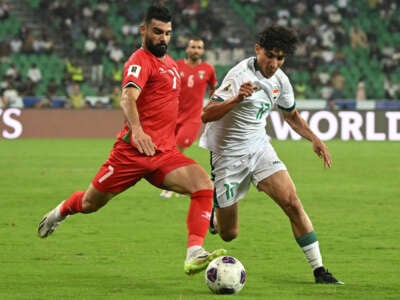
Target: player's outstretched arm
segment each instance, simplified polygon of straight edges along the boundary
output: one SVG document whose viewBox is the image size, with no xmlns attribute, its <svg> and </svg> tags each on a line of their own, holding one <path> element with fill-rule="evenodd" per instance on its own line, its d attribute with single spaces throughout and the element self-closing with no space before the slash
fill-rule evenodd
<svg viewBox="0 0 400 300">
<path fill-rule="evenodd" d="M 291 127 L 294 131 L 300 135 L 313 143 L 313 151 L 322 159 L 324 163 L 324 167 L 330 168 L 332 164 L 332 160 L 329 151 L 328 147 L 319 139 L 309 127 L 305 120 L 301 116 L 297 109 L 295 109 L 289 112 L 282 110 L 282 114 L 285 120 Z"/>
</svg>

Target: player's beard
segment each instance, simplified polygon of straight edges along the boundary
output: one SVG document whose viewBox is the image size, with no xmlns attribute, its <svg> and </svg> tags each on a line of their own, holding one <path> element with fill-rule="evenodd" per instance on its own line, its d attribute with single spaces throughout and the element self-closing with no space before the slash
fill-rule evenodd
<svg viewBox="0 0 400 300">
<path fill-rule="evenodd" d="M 201 59 L 201 55 L 200 55 L 196 53 L 195 54 L 191 54 L 189 58 L 191 61 L 196 62 L 200 60 Z"/>
<path fill-rule="evenodd" d="M 166 54 L 168 46 L 165 42 L 161 42 L 158 44 L 153 44 L 151 40 L 147 39 L 146 38 L 145 44 L 146 42 L 146 47 L 151 53 L 157 57 L 162 57 Z"/>
</svg>

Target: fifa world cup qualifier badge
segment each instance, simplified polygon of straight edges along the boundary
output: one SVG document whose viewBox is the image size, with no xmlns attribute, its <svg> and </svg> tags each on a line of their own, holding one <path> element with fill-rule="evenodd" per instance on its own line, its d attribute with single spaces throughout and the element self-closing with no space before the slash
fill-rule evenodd
<svg viewBox="0 0 400 300">
<path fill-rule="evenodd" d="M 232 90 L 233 82 L 231 80 L 227 80 L 224 84 L 223 88 L 221 89 L 225 92 L 231 91 Z"/>
</svg>

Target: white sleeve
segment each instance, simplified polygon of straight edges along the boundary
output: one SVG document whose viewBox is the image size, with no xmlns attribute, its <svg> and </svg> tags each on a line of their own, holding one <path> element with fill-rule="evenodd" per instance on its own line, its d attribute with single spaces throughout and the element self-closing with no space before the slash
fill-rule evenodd
<svg viewBox="0 0 400 300">
<path fill-rule="evenodd" d="M 231 70 L 226 76 L 221 84 L 214 93 L 211 98 L 212 100 L 217 101 L 223 101 L 228 99 L 237 95 L 239 89 L 241 84 L 239 81 L 240 77 L 239 76 L 235 76 L 233 71 Z"/>
<path fill-rule="evenodd" d="M 277 105 L 280 109 L 290 111 L 294 109 L 295 107 L 295 101 L 293 88 L 290 82 L 288 77 L 284 74 L 281 75 L 283 76 L 279 76 L 279 80 L 281 84 L 281 92 L 279 97 L 277 101 Z"/>
</svg>

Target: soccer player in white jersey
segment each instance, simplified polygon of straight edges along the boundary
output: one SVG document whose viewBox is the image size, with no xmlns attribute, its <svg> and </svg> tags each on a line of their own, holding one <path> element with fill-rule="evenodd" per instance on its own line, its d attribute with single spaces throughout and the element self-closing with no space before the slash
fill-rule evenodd
<svg viewBox="0 0 400 300">
<path fill-rule="evenodd" d="M 298 40 L 297 35 L 291 29 L 280 26 L 269 26 L 259 33 L 255 48 L 255 56 L 243 60 L 230 70 L 203 110 L 202 121 L 207 124 L 200 140 L 200 146 L 210 150 L 212 175 L 215 184 L 214 197 L 214 215 L 211 219 L 210 230 L 213 234 L 218 232 L 223 240 L 230 241 L 237 237 L 239 229 L 238 212 L 238 203 L 247 193 L 251 183 L 274 200 L 288 216 L 295 239 L 303 251 L 312 269 L 316 283 L 331 284 L 343 284 L 324 268 L 317 237 L 310 219 L 305 211 L 297 194 L 295 186 L 284 164 L 279 158 L 269 141 L 269 137 L 266 132 L 266 118 L 273 107 L 277 107 L 282 113 L 283 117 L 293 130 L 312 143 L 314 152 L 323 160 L 324 166 L 330 168 L 332 161 L 328 148 L 312 131 L 296 109 L 293 89 L 287 76 L 280 68 L 283 64 L 287 55 L 293 54 Z"/>
</svg>

